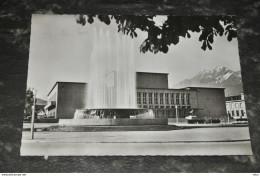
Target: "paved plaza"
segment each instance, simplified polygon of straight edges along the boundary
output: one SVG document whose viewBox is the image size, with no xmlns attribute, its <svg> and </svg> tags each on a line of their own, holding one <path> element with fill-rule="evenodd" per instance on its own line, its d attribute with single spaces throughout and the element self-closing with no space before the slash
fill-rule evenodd
<svg viewBox="0 0 260 176">
<path fill-rule="evenodd" d="M 104 155 L 252 155 L 249 133 L 248 127 L 223 127 L 217 128 L 195 128 L 164 131 L 117 131 L 83 132 L 35 132 L 35 139 L 31 140 L 29 131 L 23 131 L 21 153 L 21 155 L 34 156 L 53 156 L 70 155 L 74 156 L 83 155 L 95 155 L 99 156 Z"/>
</svg>

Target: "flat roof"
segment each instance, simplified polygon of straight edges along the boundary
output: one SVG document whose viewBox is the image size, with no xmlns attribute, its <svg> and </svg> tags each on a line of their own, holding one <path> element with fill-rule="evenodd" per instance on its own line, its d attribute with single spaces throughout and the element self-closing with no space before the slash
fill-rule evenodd
<svg viewBox="0 0 260 176">
<path fill-rule="evenodd" d="M 136 73 L 149 74 L 164 74 L 169 75 L 169 73 L 164 73 L 150 72 L 136 72 Z"/>
<path fill-rule="evenodd" d="M 167 88 L 143 88 L 145 87 L 138 88 L 138 87 L 135 89 L 150 89 L 163 90 L 183 90 L 185 89 L 181 89 Z"/>
<path fill-rule="evenodd" d="M 179 88 L 182 89 L 188 89 L 186 88 L 195 89 L 225 89 L 227 88 L 217 87 L 185 87 L 183 88 Z"/>
<path fill-rule="evenodd" d="M 226 96 L 225 98 L 230 98 L 237 97 L 241 97 L 241 94 L 239 95 Z"/>
<path fill-rule="evenodd" d="M 49 95 L 58 83 L 64 83 L 77 84 L 86 84 L 88 83 L 80 82 L 69 82 L 57 81 L 51 89 L 47 95 L 48 97 Z"/>
</svg>

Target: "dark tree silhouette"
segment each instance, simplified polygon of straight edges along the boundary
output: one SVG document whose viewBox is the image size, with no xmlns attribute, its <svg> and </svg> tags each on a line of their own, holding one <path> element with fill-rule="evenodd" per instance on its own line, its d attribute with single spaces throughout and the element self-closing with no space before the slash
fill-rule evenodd
<svg viewBox="0 0 260 176">
<path fill-rule="evenodd" d="M 237 31 L 234 16 L 217 16 L 213 17 L 197 16 L 187 16 L 183 17 L 177 16 L 167 16 L 167 18 L 164 22 L 162 26 L 157 26 L 153 20 L 153 16 L 144 16 L 122 15 L 78 15 L 77 23 L 84 25 L 88 22 L 88 23 L 92 24 L 94 21 L 96 19 L 108 25 L 114 20 L 118 26 L 118 32 L 121 32 L 132 37 L 137 37 L 136 29 L 147 32 L 148 36 L 143 42 L 140 47 L 140 52 L 144 53 L 148 51 L 155 53 L 155 54 L 159 52 L 167 53 L 171 44 L 177 45 L 179 42 L 180 37 L 186 37 L 190 38 L 190 32 L 201 32 L 199 39 L 202 43 L 201 49 L 205 50 L 207 49 L 212 50 L 212 46 L 211 45 L 214 41 L 214 36 L 223 36 L 223 34 L 227 36 L 227 40 L 230 41 L 237 36 Z M 224 24 L 222 26 L 221 22 Z"/>
<path fill-rule="evenodd" d="M 32 108 L 34 99 L 34 95 L 32 90 L 30 88 L 26 90 L 25 104 L 24 117 L 25 118 L 32 115 Z"/>
</svg>

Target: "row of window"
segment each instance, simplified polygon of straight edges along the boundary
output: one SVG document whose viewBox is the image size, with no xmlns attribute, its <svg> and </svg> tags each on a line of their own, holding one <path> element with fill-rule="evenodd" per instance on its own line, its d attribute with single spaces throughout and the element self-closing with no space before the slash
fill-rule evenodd
<svg viewBox="0 0 260 176">
<path fill-rule="evenodd" d="M 239 107 L 243 108 L 243 104 L 241 103 L 233 103 L 231 104 L 227 104 L 227 109 L 230 108 L 239 108 Z"/>
<path fill-rule="evenodd" d="M 226 97 L 226 101 L 240 100 L 241 100 L 241 94 L 240 96 Z"/>
<path fill-rule="evenodd" d="M 232 109 L 231 114 L 230 113 L 228 110 L 228 115 L 231 115 L 232 117 L 236 116 L 240 117 L 238 116 L 242 116 L 242 118 L 245 114 L 244 110 L 238 111 L 240 110 L 233 111 Z"/>
<path fill-rule="evenodd" d="M 190 104 L 190 94 L 178 93 L 153 93 L 141 92 L 137 92 L 137 103 L 140 104 L 178 104 L 176 105 L 183 104 Z M 142 94 L 142 99 L 143 101 L 141 103 L 141 96 Z"/>
<path fill-rule="evenodd" d="M 152 105 L 145 105 L 141 106 L 143 105 L 138 105 L 138 108 L 147 108 L 162 109 L 174 109 L 177 107 L 173 106 L 164 106 L 162 105 L 160 106 L 156 105 L 158 106 L 154 105 L 156 106 Z M 178 109 L 191 109 L 191 106 L 177 106 Z"/>
</svg>

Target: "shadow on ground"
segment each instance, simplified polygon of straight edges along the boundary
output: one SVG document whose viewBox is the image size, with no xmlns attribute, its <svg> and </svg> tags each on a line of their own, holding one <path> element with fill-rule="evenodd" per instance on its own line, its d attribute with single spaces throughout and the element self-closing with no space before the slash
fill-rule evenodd
<svg viewBox="0 0 260 176">
<path fill-rule="evenodd" d="M 29 156 L 31 157 L 21 157 L 20 161 L 15 161 L 16 165 L 8 165 L 11 163 L 6 163 L 5 168 L 6 170 L 8 168 L 18 172 L 33 173 L 57 173 L 62 172 L 69 173 L 73 172 L 86 173 L 123 173 L 121 172 L 130 173 L 156 173 L 160 172 L 165 173 L 178 173 L 182 172 L 197 173 L 202 173 L 200 172 L 208 173 L 212 172 L 217 173 L 236 173 L 251 172 L 249 173 L 259 172 L 260 168 L 252 157 L 248 156 L 195 156 L 191 157 L 187 156 L 184 157 L 180 156 L 113 156 L 84 156 L 78 157 L 74 156 L 56 157 L 42 157 L 34 156 L 36 157 Z"/>
<path fill-rule="evenodd" d="M 55 126 L 49 127 L 45 129 L 46 131 L 63 132 L 88 132 L 115 131 L 163 131 L 178 130 L 182 128 L 172 125 L 140 125 L 138 126 Z"/>
</svg>

